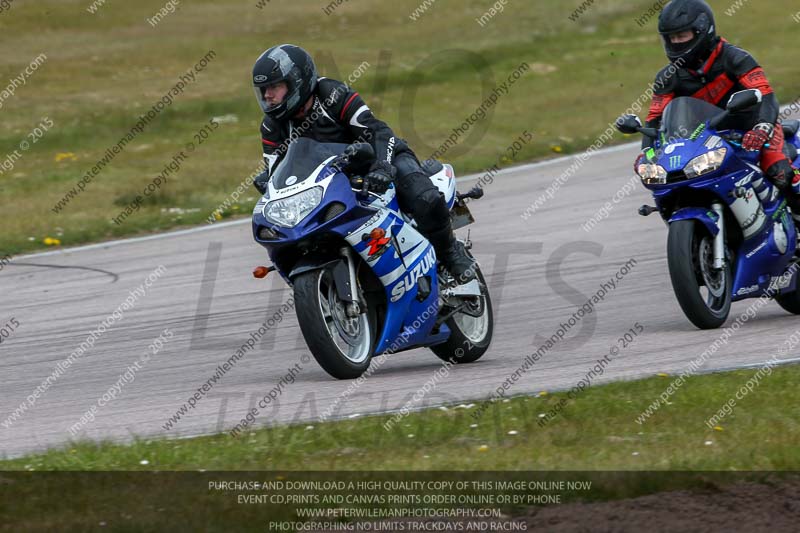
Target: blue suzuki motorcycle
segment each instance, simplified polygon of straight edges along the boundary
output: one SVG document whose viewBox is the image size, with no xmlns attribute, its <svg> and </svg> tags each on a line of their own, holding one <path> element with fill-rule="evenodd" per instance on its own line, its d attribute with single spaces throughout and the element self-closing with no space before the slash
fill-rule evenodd
<svg viewBox="0 0 800 533">
<path fill-rule="evenodd" d="M 781 192 L 765 179 L 758 165 L 759 152 L 747 152 L 740 147 L 744 132 L 729 126 L 760 104 L 762 94 L 755 89 L 734 93 L 725 111 L 704 101 L 689 97 L 676 98 L 665 109 L 660 129 L 645 128 L 636 115 L 625 115 L 617 121 L 617 128 L 624 133 L 640 133 L 655 139 L 654 147 L 646 152 L 636 171 L 653 195 L 656 207 L 642 206 L 638 212 L 645 217 L 657 211 L 669 226 L 667 257 L 672 286 L 682 310 L 694 325 L 702 329 L 718 328 L 727 320 L 732 302 L 768 294 L 789 312 L 800 315 L 800 295 L 797 290 L 796 229 L 785 199 Z M 797 165 L 800 140 L 797 135 L 800 121 L 784 121 L 787 154 Z"/>
<path fill-rule="evenodd" d="M 351 145 L 318 142 L 307 137 L 293 140 L 283 160 L 274 170 L 266 192 L 254 208 L 252 226 L 255 240 L 266 249 L 274 266 L 256 268 L 255 277 L 262 277 L 275 269 L 293 289 L 295 309 L 305 341 L 320 366 L 336 379 L 352 379 L 364 374 L 374 356 L 428 346 L 440 359 L 465 364 L 479 359 L 489 347 L 493 330 L 493 314 L 486 282 L 478 267 L 477 280 L 458 286 L 445 269 L 439 267 L 433 246 L 415 229 L 415 222 L 400 211 L 393 186 L 383 194 L 373 193 L 360 175 L 376 157 L 370 145 L 362 143 Z M 445 197 L 455 229 L 474 222 L 464 199 L 483 196 L 477 188 L 464 195 L 457 194 L 452 166 L 429 160 L 422 166 Z"/>
</svg>

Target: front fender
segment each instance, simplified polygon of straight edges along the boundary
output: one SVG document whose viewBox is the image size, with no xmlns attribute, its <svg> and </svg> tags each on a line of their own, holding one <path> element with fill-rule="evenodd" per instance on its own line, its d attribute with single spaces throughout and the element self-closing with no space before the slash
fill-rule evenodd
<svg viewBox="0 0 800 533">
<path fill-rule="evenodd" d="M 301 258 L 295 265 L 287 277 L 291 280 L 304 273 L 322 269 L 343 259 L 335 258 L 337 259 L 324 258 L 317 256 L 306 256 L 308 257 Z"/>
<path fill-rule="evenodd" d="M 332 271 L 334 277 L 335 287 L 339 298 L 345 301 L 353 301 L 353 297 L 350 286 L 349 273 L 346 262 L 343 258 L 331 259 L 324 259 L 320 257 L 311 256 L 300 259 L 289 274 L 288 278 L 293 282 L 296 277 L 305 273 L 326 268 L 333 266 Z"/>
<path fill-rule="evenodd" d="M 717 224 L 718 215 L 709 209 L 694 207 L 686 207 L 674 212 L 668 221 L 668 225 L 674 222 L 684 220 L 696 220 L 703 224 L 712 236 L 716 236 L 719 232 L 719 228 Z"/>
</svg>

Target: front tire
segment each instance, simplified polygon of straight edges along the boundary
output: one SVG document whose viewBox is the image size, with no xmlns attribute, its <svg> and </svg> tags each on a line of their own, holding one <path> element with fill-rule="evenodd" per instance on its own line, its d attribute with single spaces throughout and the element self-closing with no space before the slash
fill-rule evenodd
<svg viewBox="0 0 800 533">
<path fill-rule="evenodd" d="M 369 367 L 374 348 L 376 325 L 375 311 L 369 307 L 356 317 L 348 317 L 345 310 L 347 305 L 338 298 L 334 284 L 334 278 L 331 270 L 326 268 L 301 274 L 294 281 L 294 298 L 298 321 L 305 340 L 313 356 L 324 370 L 337 379 L 355 379 L 362 375 Z"/>
<path fill-rule="evenodd" d="M 440 359 L 454 363 L 470 363 L 479 359 L 489 348 L 493 333 L 493 313 L 491 300 L 486 282 L 479 266 L 476 265 L 476 274 L 481 287 L 481 296 L 468 303 L 467 312 L 459 312 L 450 317 L 445 323 L 451 331 L 451 335 L 446 342 L 431 347 L 431 349 Z M 442 311 L 447 312 L 446 308 Z"/>
<path fill-rule="evenodd" d="M 731 280 L 730 267 L 727 261 L 722 271 L 713 270 L 713 238 L 703 226 L 692 220 L 681 220 L 670 224 L 667 249 L 668 263 L 673 289 L 681 308 L 689 320 L 700 329 L 712 329 L 720 327 L 726 320 L 730 312 L 731 300 Z"/>
<path fill-rule="evenodd" d="M 800 314 L 800 286 L 793 291 L 793 292 L 775 295 L 775 299 L 779 306 L 788 312 L 796 315 Z"/>
</svg>

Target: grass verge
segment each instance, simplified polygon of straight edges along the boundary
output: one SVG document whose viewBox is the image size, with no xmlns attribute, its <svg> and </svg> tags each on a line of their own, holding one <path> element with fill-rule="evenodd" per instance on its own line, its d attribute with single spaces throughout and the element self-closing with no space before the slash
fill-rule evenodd
<svg viewBox="0 0 800 533">
<path fill-rule="evenodd" d="M 305 423 L 261 429 L 234 438 L 227 434 L 179 440 L 141 439 L 131 444 L 75 443 L 59 450 L 0 462 L 0 470 L 88 470 L 92 471 L 141 470 L 300 470 L 323 471 L 362 470 L 376 471 L 435 470 L 471 471 L 488 470 L 683 470 L 701 471 L 758 470 L 800 470 L 800 406 L 794 401 L 800 366 L 776 367 L 753 392 L 738 400 L 735 409 L 712 430 L 704 424 L 755 374 L 755 370 L 692 376 L 664 406 L 641 425 L 635 420 L 668 386 L 672 378 L 660 377 L 593 387 L 569 402 L 557 417 L 542 426 L 541 416 L 567 396 L 562 393 L 518 397 L 491 403 L 476 420 L 477 403 L 470 408 L 455 406 L 413 412 L 386 432 L 383 425 L 391 418 L 390 414 L 324 423 Z"/>
<path fill-rule="evenodd" d="M 591 490 L 567 492 L 561 502 L 614 500 L 673 490 L 697 490 L 714 495 L 741 481 L 755 481 L 781 492 L 786 475 L 752 471 L 797 471 L 800 464 L 800 408 L 795 401 L 800 365 L 775 368 L 753 392 L 740 399 L 732 413 L 720 423 L 720 429 L 709 429 L 704 422 L 739 391 L 756 371 L 738 371 L 691 377 L 670 402 L 641 425 L 635 419 L 671 382 L 668 376 L 592 387 L 566 405 L 559 416 L 542 426 L 540 416 L 566 397 L 564 392 L 492 402 L 476 421 L 477 405 L 451 406 L 412 413 L 389 431 L 384 430 L 388 415 L 324 423 L 309 423 L 260 429 L 236 438 L 226 434 L 182 440 L 142 439 L 128 445 L 105 443 L 74 443 L 62 449 L 0 462 L 0 529 L 83 531 L 98 529 L 117 531 L 162 530 L 167 523 L 172 530 L 239 531 L 295 531 L 275 524 L 301 521 L 301 502 L 242 501 L 250 494 L 277 495 L 280 491 L 211 488 L 222 481 L 303 481 L 438 480 L 446 479 L 572 481 L 591 484 Z M 500 505 L 506 516 L 526 516 L 525 505 Z M 301 494 L 355 493 L 351 490 L 302 489 Z M 337 509 L 337 504 L 321 504 L 313 507 Z"/>
<path fill-rule="evenodd" d="M 261 118 L 247 79 L 254 60 L 265 47 L 282 42 L 300 43 L 314 54 L 322 74 L 345 79 L 366 61 L 369 65 L 353 84 L 377 113 L 423 157 L 446 140 L 482 102 L 481 73 L 487 74 L 488 85 L 501 84 L 522 62 L 531 66 L 475 127 L 484 133 L 461 140 L 441 158 L 454 164 L 460 174 L 583 149 L 643 92 L 666 61 L 652 20 L 641 26 L 636 22 L 654 3 L 650 0 L 607 0 L 571 20 L 574 7 L 556 0 L 510 3 L 483 25 L 476 22 L 491 6 L 484 0 L 439 0 L 414 22 L 410 17 L 419 2 L 341 4 L 329 17 L 318 0 L 288 2 L 226 2 L 199 0 L 183 4 L 153 27 L 146 21 L 165 6 L 163 0 L 145 0 L 136 3 L 106 2 L 90 15 L 85 0 L 47 0 L 17 5 L 0 16 L 0 33 L 15 51 L 0 58 L 0 79 L 14 79 L 42 52 L 48 59 L 3 103 L 0 160 L 13 153 L 44 118 L 54 124 L 0 175 L 0 195 L 6 199 L 0 230 L 0 256 L 41 249 L 45 242 L 66 246 L 204 223 L 262 160 L 257 130 Z M 766 69 L 782 101 L 796 99 L 800 73 L 786 57 L 794 25 L 786 14 L 794 11 L 792 0 L 778 0 L 757 6 L 759 16 L 746 16 L 757 8 L 751 3 L 733 17 L 720 17 L 720 30 L 729 40 L 751 50 Z M 205 70 L 59 214 L 50 210 L 97 160 L 210 49 L 217 54 Z M 198 145 L 163 186 L 120 225 L 112 222 L 190 141 Z M 220 219 L 249 212 L 257 197 L 254 188 L 219 213 Z M 213 116 L 226 118 L 201 146 L 194 136 Z M 508 150 L 526 130 L 534 137 L 518 149 Z M 723 2 L 712 2 L 718 10 L 728 6 Z"/>
</svg>

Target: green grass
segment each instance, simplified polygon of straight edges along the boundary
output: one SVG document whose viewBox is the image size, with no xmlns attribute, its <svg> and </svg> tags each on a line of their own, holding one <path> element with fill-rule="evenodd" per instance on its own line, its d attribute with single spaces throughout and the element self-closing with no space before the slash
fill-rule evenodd
<svg viewBox="0 0 800 533">
<path fill-rule="evenodd" d="M 0 523 L 14 531 L 85 531 L 100 528 L 113 531 L 171 530 L 180 531 L 265 531 L 268 521 L 296 521 L 295 508 L 308 506 L 268 504 L 248 505 L 237 502 L 240 494 L 271 494 L 276 491 L 209 490 L 210 481 L 341 480 L 482 480 L 592 481 L 590 491 L 562 491 L 563 502 L 612 500 L 671 490 L 719 491 L 741 481 L 754 481 L 780 487 L 784 475 L 766 471 L 797 471 L 800 464 L 800 408 L 795 401 L 800 366 L 778 367 L 721 422 L 722 431 L 708 429 L 705 423 L 756 371 L 740 371 L 691 377 L 661 410 L 640 426 L 634 420 L 669 384 L 672 378 L 660 377 L 593 387 L 568 404 L 559 416 L 541 428 L 538 417 L 560 402 L 563 392 L 490 403 L 477 422 L 471 416 L 479 407 L 425 410 L 411 414 L 387 433 L 382 427 L 390 416 L 374 416 L 328 423 L 309 423 L 260 429 L 235 438 L 225 434 L 181 440 L 141 439 L 129 445 L 76 443 L 45 453 L 0 462 Z M 498 505 L 509 516 L 525 515 L 524 506 Z"/>
<path fill-rule="evenodd" d="M 800 406 L 795 402 L 800 366 L 776 367 L 721 423 L 722 431 L 708 429 L 704 423 L 753 376 L 755 370 L 695 376 L 689 379 L 661 410 L 640 427 L 635 418 L 669 385 L 671 378 L 660 377 L 593 387 L 568 404 L 558 417 L 540 428 L 539 416 L 562 400 L 563 392 L 491 403 L 476 423 L 472 416 L 478 406 L 467 409 L 454 407 L 412 413 L 388 432 L 382 428 L 390 416 L 376 416 L 326 423 L 308 423 L 255 430 L 236 438 L 226 434 L 179 440 L 141 439 L 129 445 L 105 443 L 73 443 L 59 450 L 0 462 L 0 522 L 14 530 L 86 531 L 102 525 L 105 530 L 264 531 L 267 521 L 296 521 L 295 509 L 304 505 L 239 504 L 239 494 L 271 494 L 276 491 L 209 490 L 210 481 L 339 480 L 483 480 L 592 481 L 590 491 L 562 491 L 563 503 L 576 500 L 604 501 L 674 490 L 720 491 L 737 482 L 752 481 L 780 487 L 782 479 L 800 467 Z M 500 505 L 509 516 L 525 515 L 524 507 Z"/>
<path fill-rule="evenodd" d="M 660 377 L 593 387 L 568 404 L 559 416 L 540 428 L 539 418 L 565 396 L 558 393 L 491 403 L 477 421 L 472 415 L 478 407 L 434 409 L 413 413 L 386 432 L 387 415 L 324 423 L 306 423 L 262 429 L 235 438 L 227 434 L 181 440 L 138 440 L 131 445 L 76 443 L 46 453 L 0 462 L 0 470 L 310 470 L 314 471 L 367 470 L 446 470 L 467 471 L 490 470 L 722 470 L 798 470 L 800 466 L 800 407 L 795 401 L 800 366 L 777 367 L 754 391 L 738 402 L 734 412 L 721 422 L 722 431 L 709 429 L 705 423 L 756 371 L 740 371 L 691 377 L 670 401 L 641 426 L 635 419 L 669 384 L 672 378 Z"/>
<path fill-rule="evenodd" d="M 499 101 L 479 142 L 471 141 L 460 156 L 446 158 L 462 173 L 513 163 L 505 149 L 527 128 L 535 137 L 516 157 L 517 162 L 552 155 L 554 148 L 567 153 L 588 146 L 609 123 L 639 97 L 665 61 L 652 21 L 642 29 L 633 21 L 653 2 L 610 0 L 594 6 L 575 23 L 568 19 L 574 6 L 555 0 L 510 3 L 483 28 L 474 21 L 491 6 L 483 0 L 439 0 L 415 23 L 408 18 L 419 2 L 344 3 L 329 17 L 319 1 L 271 2 L 261 11 L 253 1 L 187 1 L 153 29 L 145 20 L 165 4 L 160 0 L 127 3 L 108 0 L 94 16 L 86 12 L 87 0 L 17 3 L 0 17 L 0 33 L 15 51 L 0 58 L 0 80 L 16 77 L 39 52 L 49 59 L 3 106 L 0 159 L 11 153 L 44 116 L 56 123 L 0 180 L 4 211 L 0 235 L 0 255 L 42 249 L 44 237 L 56 237 L 66 246 L 204 222 L 261 160 L 257 129 L 261 117 L 248 82 L 253 61 L 265 47 L 282 42 L 300 43 L 316 56 L 321 74 L 344 78 L 365 60 L 372 65 L 354 86 L 400 135 L 406 137 L 422 156 L 445 139 L 481 101 L 480 76 L 471 61 L 439 62 L 426 72 L 415 67 L 445 49 L 459 49 L 481 56 L 498 84 L 524 61 L 532 67 Z M 795 4 L 787 0 L 758 5 L 758 17 L 747 15 L 757 7 L 747 5 L 736 17 L 720 17 L 720 29 L 732 41 L 753 51 L 766 69 L 782 101 L 797 98 L 800 73 L 787 58 L 794 25 L 786 15 Z M 209 49 L 218 55 L 187 89 L 58 216 L 50 209 L 96 160 Z M 119 227 L 112 222 L 126 200 L 135 196 L 212 116 L 235 114 L 239 122 L 223 124 L 152 201 Z M 250 212 L 256 192 L 244 196 L 223 217 Z M 401 105 L 412 84 L 418 88 L 412 105 Z M 69 152 L 76 156 L 56 162 L 56 155 Z M 722 10 L 727 2 L 711 2 Z"/>
</svg>

